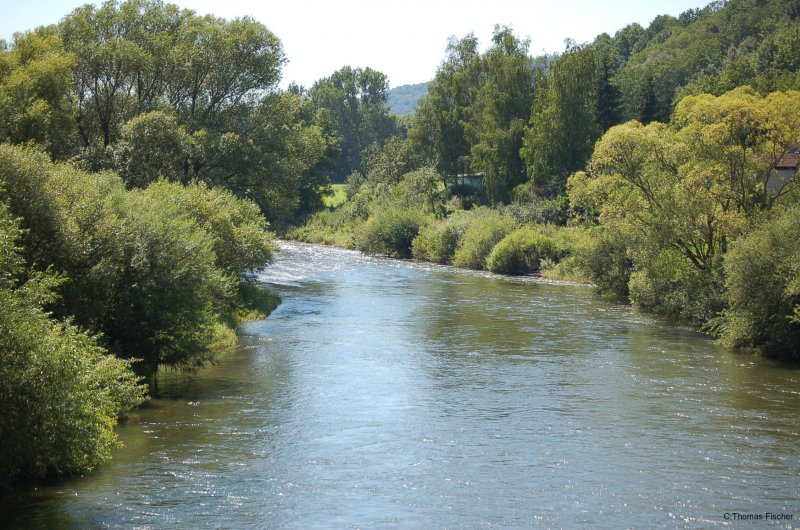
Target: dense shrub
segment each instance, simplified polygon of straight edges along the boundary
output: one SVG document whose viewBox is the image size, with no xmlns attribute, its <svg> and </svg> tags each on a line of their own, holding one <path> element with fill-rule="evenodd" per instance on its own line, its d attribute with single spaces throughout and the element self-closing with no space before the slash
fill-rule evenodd
<svg viewBox="0 0 800 530">
<path fill-rule="evenodd" d="M 723 309 L 723 290 L 718 271 L 712 270 L 700 270 L 694 267 L 676 251 L 665 250 L 643 262 L 642 268 L 631 273 L 629 284 L 629 296 L 633 304 L 643 309 L 683 320 L 699 326 L 704 324 Z"/>
<path fill-rule="evenodd" d="M 417 210 L 390 207 L 377 213 L 364 224 L 358 238 L 358 248 L 364 252 L 404 258 L 408 258 L 412 256 L 411 249 L 412 243 L 419 233 L 421 228 L 430 222 L 429 218 Z"/>
<path fill-rule="evenodd" d="M 269 225 L 255 203 L 235 197 L 230 191 L 220 188 L 209 188 L 205 183 L 195 183 L 185 186 L 175 183 L 160 181 L 150 185 L 144 193 L 145 197 L 157 197 L 162 196 L 168 201 L 176 204 L 182 214 L 189 216 L 203 230 L 212 238 L 216 266 L 229 274 L 239 277 L 247 272 L 262 268 L 272 260 L 275 249 L 274 242 L 274 235 L 269 229 Z"/>
<path fill-rule="evenodd" d="M 17 224 L 11 220 L 4 206 L 0 205 L 0 402 L 4 405 L 0 418 L 0 487 L 17 479 L 71 474 L 86 471 L 108 458 L 117 440 L 113 430 L 119 414 L 139 404 L 144 398 L 145 388 L 139 384 L 128 363 L 107 354 L 96 339 L 68 323 L 57 322 L 49 318 L 42 307 L 55 299 L 54 289 L 62 280 L 47 273 L 39 273 L 26 269 L 16 246 L 20 234 Z"/>
<path fill-rule="evenodd" d="M 471 220 L 470 212 L 458 211 L 443 220 L 429 224 L 422 228 L 418 236 L 412 243 L 412 253 L 414 258 L 421 260 L 445 264 L 450 263 L 461 239 Z"/>
<path fill-rule="evenodd" d="M 209 347 L 214 341 L 219 318 L 229 316 L 235 294 L 236 280 L 215 266 L 214 240 L 167 195 L 158 196 L 138 190 L 128 195 L 125 229 L 122 235 L 123 259 L 120 265 L 121 275 L 114 278 L 112 294 L 106 302 L 107 319 L 99 315 L 97 321 L 102 323 L 102 331 L 113 341 L 112 348 L 123 355 L 140 357 L 153 368 L 160 364 L 176 365 L 186 369 L 198 368 L 213 357 Z"/>
<path fill-rule="evenodd" d="M 126 191 L 121 179 L 113 173 L 86 173 L 66 164 L 52 164 L 44 154 L 20 147 L 0 146 L 0 186 L 14 214 L 23 217 L 25 256 L 29 263 L 49 264 L 70 278 L 60 286 L 61 301 L 53 307 L 59 316 L 74 316 L 76 323 L 103 335 L 106 345 L 121 356 L 142 359 L 142 371 L 153 370 L 160 362 L 195 369 L 211 357 L 211 347 L 224 329 L 219 322 L 234 323 L 241 303 L 236 287 L 244 270 L 261 266 L 272 254 L 272 236 L 255 208 L 227 193 L 196 185 L 185 189 L 177 184 L 158 183 L 145 190 Z"/>
<path fill-rule="evenodd" d="M 617 237 L 601 228 L 597 227 L 588 231 L 588 237 L 584 238 L 575 245 L 572 250 L 577 266 L 587 274 L 600 293 L 624 299 L 629 296 L 629 284 L 633 263 L 626 246 L 621 238 Z"/>
<path fill-rule="evenodd" d="M 558 259 L 557 247 L 553 239 L 532 226 L 525 226 L 516 230 L 504 238 L 493 248 L 486 261 L 487 269 L 494 273 L 513 274 L 523 274 L 538 271 L 542 260 L 547 259 L 553 261 Z"/>
<path fill-rule="evenodd" d="M 538 187 L 530 181 L 515 187 L 514 192 L 514 202 L 505 207 L 505 212 L 516 217 L 520 223 L 551 224 L 565 226 L 570 216 L 569 200 L 565 195 L 549 198 L 540 196 Z"/>
<path fill-rule="evenodd" d="M 129 187 L 144 187 L 160 178 L 177 181 L 185 178 L 184 167 L 188 156 L 189 144 L 189 136 L 173 114 L 161 111 L 152 111 L 135 116 L 122 127 L 121 138 L 113 148 L 113 157 L 116 169 Z"/>
<path fill-rule="evenodd" d="M 419 170 L 408 173 L 391 189 L 391 193 L 393 202 L 401 207 L 419 209 L 427 213 L 433 213 L 437 203 L 440 203 L 440 194 L 441 180 L 432 168 L 424 168 Z"/>
<path fill-rule="evenodd" d="M 765 222 L 746 236 L 736 241 L 726 256 L 724 262 L 726 297 L 729 307 L 716 322 L 721 343 L 727 346 L 759 348 L 770 354 L 796 357 L 800 356 L 800 323 L 797 318 L 800 305 L 800 238 L 797 233 L 800 222 L 800 206 L 796 206 Z"/>
<path fill-rule="evenodd" d="M 474 269 L 483 269 L 486 265 L 486 259 L 496 244 L 517 227 L 516 221 L 512 217 L 502 215 L 486 207 L 470 211 L 470 221 L 453 256 L 453 265 L 458 267 Z"/>
<path fill-rule="evenodd" d="M 479 205 L 485 201 L 485 196 L 483 190 L 469 184 L 452 184 L 446 187 L 445 197 L 458 203 L 460 209 L 469 210 Z"/>
</svg>

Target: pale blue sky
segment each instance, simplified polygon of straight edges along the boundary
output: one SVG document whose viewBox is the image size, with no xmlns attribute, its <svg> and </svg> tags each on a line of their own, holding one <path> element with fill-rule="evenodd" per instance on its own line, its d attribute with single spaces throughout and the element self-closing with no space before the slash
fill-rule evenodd
<svg viewBox="0 0 800 530">
<path fill-rule="evenodd" d="M 630 22 L 637 22 L 645 26 L 658 14 L 677 15 L 687 9 L 706 6 L 707 0 L 406 0 L 389 4 L 372 0 L 261 0 L 178 0 L 172 2 L 203 14 L 210 13 L 227 18 L 249 15 L 262 22 L 282 40 L 289 62 L 284 71 L 282 86 L 294 81 L 307 86 L 345 65 L 372 67 L 387 74 L 392 86 L 421 82 L 431 79 L 443 57 L 448 35 L 460 36 L 474 32 L 486 47 L 495 23 L 510 25 L 519 36 L 531 38 L 531 53 L 562 51 L 566 37 L 583 43 L 603 32 L 613 33 Z M 9 40 L 14 32 L 54 23 L 87 0 L 0 0 L 0 37 Z"/>
</svg>

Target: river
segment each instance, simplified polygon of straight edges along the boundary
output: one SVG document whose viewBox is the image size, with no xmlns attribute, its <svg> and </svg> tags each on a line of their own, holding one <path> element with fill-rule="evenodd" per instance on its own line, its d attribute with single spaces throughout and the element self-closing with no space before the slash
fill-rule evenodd
<svg viewBox="0 0 800 530">
<path fill-rule="evenodd" d="M 260 278 L 281 293 L 284 303 L 267 319 L 242 325 L 240 346 L 197 375 L 161 374 L 158 396 L 118 428 L 124 447 L 115 451 L 113 460 L 87 476 L 20 494 L 2 507 L 8 528 L 487 528 L 660 528 L 759 527 L 794 528 L 800 522 L 800 371 L 718 348 L 706 337 L 599 298 L 587 287 L 494 276 L 429 265 L 367 257 L 345 250 L 283 242 L 279 258 Z M 755 523 L 734 518 L 769 513 L 782 518 Z"/>
</svg>

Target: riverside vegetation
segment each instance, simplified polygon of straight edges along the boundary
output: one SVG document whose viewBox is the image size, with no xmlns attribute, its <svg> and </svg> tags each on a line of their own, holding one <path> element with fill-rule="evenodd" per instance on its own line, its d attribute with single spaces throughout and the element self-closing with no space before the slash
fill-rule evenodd
<svg viewBox="0 0 800 530">
<path fill-rule="evenodd" d="M 295 238 L 477 269 L 593 282 L 600 291 L 625 299 L 645 309 L 685 319 L 713 333 L 724 344 L 795 358 L 800 344 L 800 246 L 795 228 L 800 215 L 795 179 L 776 190 L 770 180 L 774 164 L 800 145 L 800 8 L 795 0 L 714 2 L 704 9 L 657 17 L 646 29 L 635 23 L 583 46 L 570 42 L 563 54 L 531 58 L 527 44 L 506 27 L 496 27 L 491 46 L 482 54 L 473 35 L 451 41 L 436 76 L 411 116 L 391 116 L 387 107 L 388 79 L 376 69 L 345 67 L 308 87 L 277 88 L 285 58 L 279 38 L 255 20 L 205 17 L 156 0 L 131 0 L 79 7 L 58 24 L 19 34 L 0 46 L 0 292 L 0 394 L 6 411 L 0 421 L 0 483 L 81 473 L 108 458 L 118 417 L 147 398 L 141 378 L 162 366 L 194 370 L 213 360 L 214 351 L 235 341 L 234 327 L 243 319 L 267 313 L 278 300 L 251 280 L 250 272 L 266 265 L 274 254 L 274 226 Z M 333 210 L 323 206 L 332 181 L 344 184 L 347 200 Z M 480 174 L 479 189 L 456 181 L 459 174 Z"/>
<path fill-rule="evenodd" d="M 800 68 L 794 51 L 800 42 L 800 10 L 796 2 L 731 0 L 673 16 L 657 17 L 648 28 L 633 24 L 582 46 L 570 42 L 562 55 L 530 58 L 527 44 L 506 28 L 497 26 L 490 48 L 481 54 L 473 35 L 451 40 L 436 75 L 407 125 L 407 133 L 363 152 L 361 168 L 347 177 L 347 203 L 319 212 L 291 233 L 291 237 L 389 255 L 509 274 L 537 273 L 550 278 L 593 282 L 597 290 L 653 312 L 686 321 L 712 334 L 725 346 L 755 350 L 779 357 L 796 359 L 800 351 L 800 275 L 797 233 L 789 227 L 798 220 L 798 179 L 778 180 L 773 170 L 783 157 L 800 148 Z M 463 185 L 464 175 L 478 175 L 481 186 Z"/>
<path fill-rule="evenodd" d="M 194 371 L 213 360 L 215 352 L 236 342 L 235 327 L 244 319 L 266 315 L 278 302 L 277 297 L 253 282 L 250 273 L 268 264 L 274 253 L 274 236 L 270 225 L 321 202 L 322 169 L 331 142 L 308 100 L 294 93 L 275 91 L 284 59 L 280 41 L 262 25 L 250 19 L 227 20 L 198 15 L 161 2 L 135 1 L 77 8 L 57 25 L 15 35 L 13 43 L 0 46 L 0 161 L 0 395 L 4 410 L 0 422 L 0 489 L 22 480 L 84 473 L 108 458 L 116 439 L 113 429 L 119 416 L 147 398 L 143 378 L 162 366 Z"/>
</svg>

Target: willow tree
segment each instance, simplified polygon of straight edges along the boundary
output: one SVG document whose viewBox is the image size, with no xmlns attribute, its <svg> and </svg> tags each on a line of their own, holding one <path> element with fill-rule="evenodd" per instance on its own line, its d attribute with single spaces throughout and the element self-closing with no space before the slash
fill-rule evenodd
<svg viewBox="0 0 800 530">
<path fill-rule="evenodd" d="M 85 147 L 106 147 L 118 138 L 122 125 L 134 116 L 167 103 L 173 107 L 190 133 L 203 128 L 213 131 L 223 125 L 227 114 L 248 98 L 277 84 L 285 59 L 280 40 L 263 25 L 250 18 L 227 20 L 211 16 L 201 17 L 193 12 L 154 0 L 129 0 L 123 3 L 109 1 L 98 7 L 89 4 L 75 10 L 60 23 L 59 30 L 67 50 L 75 55 L 77 62 L 74 72 L 74 90 L 78 100 L 78 128 Z"/>
<path fill-rule="evenodd" d="M 721 259 L 732 242 L 746 232 L 756 219 L 799 187 L 797 180 L 789 181 L 777 193 L 769 189 L 774 167 L 783 155 L 800 143 L 800 92 L 774 93 L 762 98 L 749 88 L 741 88 L 718 97 L 707 95 L 687 97 L 679 103 L 669 126 L 656 122 L 646 125 L 633 121 L 610 129 L 597 144 L 587 172 L 575 173 L 567 182 L 573 208 L 596 213 L 601 225 L 624 240 L 636 269 L 630 284 L 632 301 L 663 312 L 680 314 L 698 322 L 706 321 L 722 308 Z"/>
<path fill-rule="evenodd" d="M 75 107 L 71 84 L 72 71 L 75 64 L 75 56 L 66 52 L 58 35 L 48 30 L 16 34 L 11 49 L 0 53 L 0 140 L 15 143 L 35 142 L 46 147 L 52 156 L 61 157 L 69 154 L 74 144 L 75 122 Z"/>
</svg>

